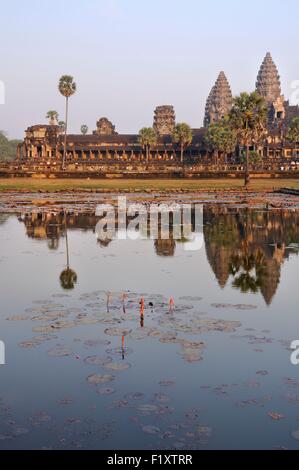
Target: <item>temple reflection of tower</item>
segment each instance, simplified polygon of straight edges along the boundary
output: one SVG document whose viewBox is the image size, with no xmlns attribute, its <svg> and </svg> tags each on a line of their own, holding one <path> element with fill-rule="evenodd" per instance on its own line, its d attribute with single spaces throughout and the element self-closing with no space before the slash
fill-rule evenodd
<svg viewBox="0 0 299 470">
<path fill-rule="evenodd" d="M 261 292 L 267 304 L 270 305 L 280 283 L 281 267 L 284 262 L 297 249 L 291 245 L 299 243 L 299 211 L 278 210 L 264 211 L 254 211 L 246 209 L 226 209 L 214 207 L 205 212 L 205 226 L 204 231 L 207 257 L 220 286 L 224 288 L 231 277 L 233 280 L 232 285 L 244 292 Z"/>
<path fill-rule="evenodd" d="M 243 292 L 261 293 L 268 305 L 272 302 L 280 282 L 281 274 L 281 266 L 290 255 L 298 251 L 296 247 L 299 242 L 299 210 L 258 210 L 227 208 L 216 206 L 205 206 L 204 211 L 204 226 L 203 231 L 207 258 L 221 288 L 225 287 L 231 281 L 233 287 Z M 23 216 L 18 219 L 25 224 L 27 236 L 35 239 L 47 241 L 50 249 L 57 249 L 59 245 L 59 239 L 65 236 L 65 232 L 63 220 L 64 214 L 36 213 Z M 183 237 L 177 238 L 177 229 L 170 214 L 170 223 L 165 237 L 165 228 L 159 219 L 157 235 L 153 242 L 154 252 L 161 257 L 175 257 L 178 245 L 183 245 L 187 240 Z M 67 224 L 69 232 L 76 230 L 84 232 L 91 231 L 95 233 L 96 227 L 100 218 L 90 213 L 70 213 L 67 217 Z M 98 246 L 104 249 L 113 245 L 114 239 L 98 240 Z M 152 238 L 150 230 L 143 234 L 143 238 Z M 126 217 L 126 225 L 128 228 L 133 217 Z M 191 233 L 195 231 L 194 217 L 190 227 Z M 116 216 L 116 229 L 118 230 L 118 220 Z"/>
</svg>

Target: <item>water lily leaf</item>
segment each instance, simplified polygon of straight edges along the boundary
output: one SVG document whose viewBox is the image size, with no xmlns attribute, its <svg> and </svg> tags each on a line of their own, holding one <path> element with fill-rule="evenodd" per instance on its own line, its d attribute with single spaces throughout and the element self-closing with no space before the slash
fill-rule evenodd
<svg viewBox="0 0 299 470">
<path fill-rule="evenodd" d="M 282 414 L 281 414 L 274 412 L 269 412 L 268 415 L 272 420 L 278 421 L 283 419 L 286 417 Z"/>
<path fill-rule="evenodd" d="M 161 432 L 160 428 L 159 428 L 155 426 L 144 426 L 142 429 L 143 432 L 145 433 L 154 435 L 155 434 L 159 434 Z"/>
<path fill-rule="evenodd" d="M 175 385 L 175 382 L 170 380 L 162 380 L 164 381 L 160 381 L 159 384 L 160 386 L 165 387 L 170 387 Z"/>
<path fill-rule="evenodd" d="M 116 328 L 110 328 L 105 330 L 105 334 L 109 336 L 126 336 L 130 334 L 132 330 L 128 329 L 124 329 L 115 327 Z"/>
<path fill-rule="evenodd" d="M 88 384 L 89 383 L 95 385 L 108 383 L 114 381 L 115 379 L 115 377 L 111 375 L 103 375 L 93 374 L 87 377 Z"/>
<path fill-rule="evenodd" d="M 30 317 L 28 316 L 17 315 L 9 317 L 5 320 L 14 322 L 21 321 L 25 321 L 30 319 Z"/>
<path fill-rule="evenodd" d="M 99 346 L 108 346 L 112 343 L 110 341 L 106 340 L 98 339 L 100 340 L 87 340 L 84 342 L 84 346 L 88 348 L 91 348 Z"/>
<path fill-rule="evenodd" d="M 86 364 L 93 365 L 101 365 L 101 366 L 106 364 L 107 363 L 111 362 L 112 359 L 110 357 L 94 356 L 89 356 L 91 357 L 87 357 L 84 361 Z"/>
<path fill-rule="evenodd" d="M 122 362 L 109 362 L 104 364 L 104 368 L 108 370 L 116 371 L 123 371 L 128 370 L 131 366 L 130 364 Z"/>
<path fill-rule="evenodd" d="M 145 395 L 145 394 L 140 392 L 136 392 L 134 393 L 130 393 L 125 395 L 125 398 L 128 400 L 140 400 L 144 399 Z"/>
<path fill-rule="evenodd" d="M 30 349 L 35 348 L 39 346 L 40 346 L 40 342 L 38 341 L 33 340 L 31 341 L 26 341 L 19 343 L 19 346 L 25 349 Z"/>
<path fill-rule="evenodd" d="M 170 401 L 170 397 L 169 397 L 166 395 L 162 393 L 155 393 L 153 398 L 154 400 L 155 401 L 159 403 L 168 403 Z"/>
<path fill-rule="evenodd" d="M 48 355 L 52 357 L 65 357 L 73 355 L 71 354 L 73 353 L 69 350 L 65 348 L 61 347 L 58 347 L 53 349 L 49 351 L 48 350 Z"/>
<path fill-rule="evenodd" d="M 159 408 L 158 406 L 149 404 L 145 404 L 143 405 L 139 405 L 137 408 L 137 413 L 142 416 L 149 416 L 158 412 Z"/>
</svg>

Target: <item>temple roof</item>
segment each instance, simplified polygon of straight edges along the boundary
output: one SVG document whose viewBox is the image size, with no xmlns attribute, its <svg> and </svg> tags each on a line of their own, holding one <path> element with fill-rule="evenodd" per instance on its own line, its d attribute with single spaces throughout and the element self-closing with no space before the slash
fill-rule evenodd
<svg viewBox="0 0 299 470">
<path fill-rule="evenodd" d="M 228 114 L 232 106 L 232 99 L 233 101 L 232 92 L 229 83 L 224 72 L 221 71 L 209 95 L 206 103 L 204 125 L 207 128 L 211 122 L 221 119 L 224 115 Z"/>
<path fill-rule="evenodd" d="M 256 86 L 256 90 L 270 103 L 274 103 L 281 95 L 281 86 L 279 73 L 270 53 L 269 51 L 265 57 L 261 66 L 257 79 Z"/>
<path fill-rule="evenodd" d="M 106 135 L 88 134 L 90 135 L 76 134 L 70 135 L 69 134 L 67 138 L 68 143 L 83 144 L 87 145 L 90 144 L 130 144 L 138 144 L 138 140 L 139 136 L 136 134 L 128 134 Z M 207 129 L 201 128 L 199 129 L 193 129 L 193 144 L 198 144 L 202 142 Z M 165 135 L 159 137 L 158 142 L 160 144 L 169 144 L 173 143 L 171 135 Z M 60 138 L 62 142 L 64 138 L 62 134 Z"/>
</svg>

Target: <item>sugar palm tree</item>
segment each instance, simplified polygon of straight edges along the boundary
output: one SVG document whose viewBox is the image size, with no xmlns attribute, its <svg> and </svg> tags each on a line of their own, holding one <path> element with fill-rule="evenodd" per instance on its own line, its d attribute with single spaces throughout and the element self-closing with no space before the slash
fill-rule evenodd
<svg viewBox="0 0 299 470">
<path fill-rule="evenodd" d="M 146 153 L 146 160 L 148 163 L 150 152 L 152 147 L 156 145 L 158 140 L 157 134 L 153 128 L 142 128 L 139 133 L 138 140 L 141 146 L 145 149 Z"/>
<path fill-rule="evenodd" d="M 250 181 L 249 163 L 250 147 L 261 142 L 267 133 L 267 106 L 264 98 L 256 92 L 249 94 L 244 92 L 233 100 L 233 106 L 230 115 L 230 121 L 233 128 L 237 134 L 239 143 L 245 148 L 245 170 L 244 174 L 245 186 L 247 187 Z"/>
<path fill-rule="evenodd" d="M 188 124 L 184 123 L 178 123 L 175 127 L 173 135 L 173 141 L 180 144 L 181 158 L 181 162 L 183 165 L 184 161 L 184 151 L 186 147 L 192 143 L 193 135 L 191 127 Z"/>
<path fill-rule="evenodd" d="M 68 118 L 68 112 L 69 98 L 75 94 L 77 88 L 75 83 L 73 77 L 68 75 L 64 75 L 60 78 L 58 87 L 61 94 L 65 97 L 66 101 L 65 127 L 64 145 L 63 162 L 62 167 L 64 170 L 65 166 L 66 156 L 67 144 L 67 140 Z"/>
<path fill-rule="evenodd" d="M 54 110 L 49 110 L 46 116 L 46 119 L 49 119 L 49 124 L 52 125 L 56 125 L 59 118 L 59 114 L 58 112 Z"/>
<path fill-rule="evenodd" d="M 77 276 L 76 272 L 69 268 L 68 268 L 61 272 L 60 279 L 61 287 L 65 290 L 70 290 L 74 289 L 75 285 L 77 282 Z"/>
<path fill-rule="evenodd" d="M 66 246 L 66 250 L 67 266 L 61 273 L 60 277 L 60 281 L 62 288 L 66 290 L 70 290 L 74 289 L 75 285 L 77 282 L 77 275 L 75 271 L 70 268 L 70 263 L 69 248 L 68 239 L 67 218 L 67 214 L 65 211 L 64 215 L 65 231 Z"/>
<path fill-rule="evenodd" d="M 65 132 L 65 122 L 63 121 L 59 121 L 58 124 L 62 132 Z"/>
<path fill-rule="evenodd" d="M 87 125 L 83 124 L 81 127 L 81 132 L 84 136 L 85 135 L 88 133 L 88 129 L 89 130 Z"/>
</svg>

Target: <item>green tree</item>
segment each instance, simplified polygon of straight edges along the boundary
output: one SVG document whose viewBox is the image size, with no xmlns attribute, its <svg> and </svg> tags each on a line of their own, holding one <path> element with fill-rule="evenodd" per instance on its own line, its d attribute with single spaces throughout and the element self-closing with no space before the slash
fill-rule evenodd
<svg viewBox="0 0 299 470">
<path fill-rule="evenodd" d="M 290 122 L 288 127 L 287 129 L 286 138 L 288 142 L 295 143 L 299 143 L 299 117 L 296 117 Z"/>
<path fill-rule="evenodd" d="M 158 139 L 157 134 L 153 128 L 142 128 L 139 132 L 138 141 L 143 148 L 145 149 L 146 155 L 146 160 L 148 163 L 151 149 L 153 147 L 157 144 Z"/>
<path fill-rule="evenodd" d="M 173 135 L 173 140 L 174 142 L 179 144 L 180 146 L 181 158 L 181 162 L 183 165 L 184 161 L 184 149 L 192 143 L 193 135 L 191 127 L 188 124 L 184 123 L 178 123 L 175 127 Z"/>
<path fill-rule="evenodd" d="M 57 122 L 59 118 L 59 114 L 58 112 L 54 110 L 49 110 L 46 116 L 46 119 L 49 119 L 49 124 L 51 125 L 55 125 Z"/>
<path fill-rule="evenodd" d="M 81 127 L 81 132 L 84 136 L 85 135 L 87 134 L 89 129 L 87 125 L 83 124 Z"/>
<path fill-rule="evenodd" d="M 65 132 L 64 141 L 64 146 L 63 159 L 62 168 L 65 169 L 66 154 L 67 146 L 67 140 L 68 120 L 68 116 L 69 98 L 75 94 L 77 89 L 76 84 L 74 81 L 73 77 L 68 75 L 64 75 L 60 78 L 58 87 L 61 94 L 65 97 L 66 101 L 65 125 L 65 127 L 64 134 Z"/>
<path fill-rule="evenodd" d="M 262 157 L 259 152 L 255 151 L 256 150 L 251 150 L 250 152 L 249 150 L 249 155 L 248 159 L 249 163 L 255 165 L 259 165 L 262 161 Z M 244 154 L 242 157 L 242 162 L 245 163 L 246 163 L 246 157 Z"/>
<path fill-rule="evenodd" d="M 219 154 L 223 154 L 226 160 L 228 154 L 232 153 L 236 150 L 237 142 L 237 134 L 230 124 L 230 120 L 227 116 L 220 121 L 210 125 L 207 132 L 205 136 L 205 141 L 207 145 L 211 148 L 214 153 L 216 152 L 219 158 Z"/>
<path fill-rule="evenodd" d="M 2 131 L 0 131 L 0 161 L 11 161 L 15 159 L 17 154 L 17 149 L 18 145 L 22 142 L 19 140 L 9 140 L 6 134 Z"/>
<path fill-rule="evenodd" d="M 245 148 L 245 170 L 244 174 L 245 186 L 247 187 L 250 181 L 249 162 L 250 147 L 261 142 L 261 140 L 267 135 L 267 106 L 263 97 L 256 92 L 249 94 L 245 92 L 234 99 L 232 109 L 230 115 L 230 121 L 233 129 L 236 131 L 239 144 Z"/>
</svg>

